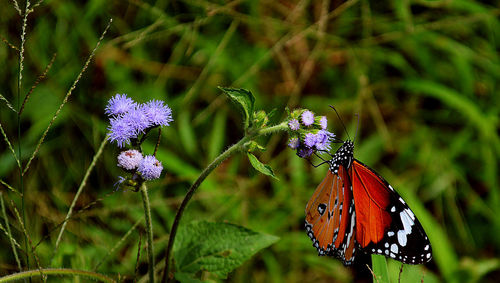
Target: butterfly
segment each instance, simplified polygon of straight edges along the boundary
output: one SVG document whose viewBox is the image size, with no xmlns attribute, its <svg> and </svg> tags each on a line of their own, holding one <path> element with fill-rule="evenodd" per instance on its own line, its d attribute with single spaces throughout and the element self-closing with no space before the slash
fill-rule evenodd
<svg viewBox="0 0 500 283">
<path fill-rule="evenodd" d="M 422 226 L 407 204 L 386 180 L 369 167 L 353 157 L 354 143 L 350 140 L 346 140 L 329 161 L 324 161 L 330 166 L 326 176 L 316 189 L 306 206 L 305 228 L 320 256 L 332 256 L 338 258 L 347 266 L 354 262 L 356 252 L 360 250 L 369 254 L 379 254 L 409 264 L 421 264 L 429 261 L 432 256 L 432 249 L 428 238 Z"/>
</svg>

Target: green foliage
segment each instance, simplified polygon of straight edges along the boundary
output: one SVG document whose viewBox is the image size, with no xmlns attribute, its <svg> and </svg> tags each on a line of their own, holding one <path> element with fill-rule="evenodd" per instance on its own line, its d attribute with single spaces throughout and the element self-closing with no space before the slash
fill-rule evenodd
<svg viewBox="0 0 500 283">
<path fill-rule="evenodd" d="M 278 180 L 278 179 L 275 175 L 270 165 L 264 164 L 257 159 L 257 157 L 251 153 L 247 153 L 248 158 L 251 164 L 255 169 L 264 174 L 268 176 L 270 176 Z"/>
<path fill-rule="evenodd" d="M 186 278 L 185 272 L 193 274 L 202 271 L 207 271 L 212 273 L 221 278 L 226 278 L 227 274 L 247 260 L 253 255 L 262 249 L 276 242 L 279 238 L 275 236 L 255 232 L 240 226 L 224 223 L 213 223 L 201 221 L 188 224 L 179 228 L 177 239 L 174 246 L 174 254 L 177 270 L 183 274 L 181 278 Z"/>
<path fill-rule="evenodd" d="M 242 113 L 243 117 L 243 121 L 245 130 L 252 126 L 253 122 L 255 98 L 253 94 L 249 91 L 244 89 L 238 88 L 231 88 L 219 87 L 219 89 L 223 91 L 231 100 Z"/>
<path fill-rule="evenodd" d="M 381 255 L 373 255 L 371 256 L 372 260 L 372 266 L 374 277 L 373 282 L 382 283 L 390 283 L 389 279 L 389 275 L 386 261 L 386 257 L 385 257 Z"/>
<path fill-rule="evenodd" d="M 44 1 L 28 16 L 21 88 L 18 93 L 19 53 L 23 17 L 18 14 L 13 1 L 4 1 L 0 10 L 0 124 L 0 185 L 6 212 L 0 217 L 3 228 L 0 239 L 1 276 L 16 272 L 18 266 L 11 242 L 13 238 L 23 270 L 27 269 L 26 255 L 30 254 L 30 269 L 36 270 L 37 259 L 42 267 L 92 270 L 99 264 L 97 272 L 127 281 L 140 280 L 147 274 L 143 210 L 138 193 L 113 189 L 121 170 L 115 166 L 118 149 L 107 144 L 81 191 L 57 252 L 53 254 L 56 237 L 83 179 L 106 134 L 107 121 L 102 109 L 114 93 L 126 93 L 137 101 L 165 100 L 173 110 L 174 124 L 163 132 L 157 155 L 166 170 L 161 180 L 149 184 L 157 261 L 162 258 L 174 216 L 187 189 L 214 158 L 242 137 L 242 124 L 256 128 L 277 123 L 286 116 L 284 109 L 308 108 L 320 115 L 328 115 L 328 128 L 340 138 L 348 137 L 329 105 L 336 106 L 352 139 L 356 134 L 355 157 L 376 170 L 401 194 L 420 220 L 433 246 L 433 259 L 428 265 L 404 266 L 400 282 L 497 282 L 499 275 L 500 233 L 499 128 L 500 32 L 499 8 L 494 1 L 455 0 L 451 1 L 227 1 L 97 1 Z M 255 174 L 246 154 L 234 154 L 209 175 L 189 204 L 183 220 L 202 220 L 235 223 L 256 231 L 280 236 L 281 240 L 229 273 L 227 281 L 283 282 L 302 281 L 332 282 L 372 281 L 371 273 L 364 267 L 346 268 L 337 260 L 318 256 L 303 228 L 304 206 L 326 173 L 327 167 L 314 168 L 286 147 L 286 135 L 269 135 L 249 144 L 249 149 L 266 149 L 255 156 L 263 163 L 272 167 L 279 181 Z M 110 17 L 114 21 L 80 81 L 49 131 L 35 159 L 21 181 L 14 151 L 24 167 L 45 130 L 96 44 Z M 21 115 L 19 134 L 17 114 L 8 105 L 16 110 L 56 53 L 56 59 L 44 79 L 37 83 Z M 21 198 L 24 198 L 25 227 L 36 248 L 25 247 L 25 236 L 15 212 L 23 213 Z M 246 106 L 216 88 L 221 85 L 252 90 L 255 101 L 244 92 L 230 92 Z M 398 282 L 400 264 L 387 259 L 390 282 Z M 154 150 L 155 140 L 142 144 L 148 153 Z M 275 116 L 263 115 L 276 108 Z M 22 10 L 26 1 L 17 1 Z"/>
</svg>

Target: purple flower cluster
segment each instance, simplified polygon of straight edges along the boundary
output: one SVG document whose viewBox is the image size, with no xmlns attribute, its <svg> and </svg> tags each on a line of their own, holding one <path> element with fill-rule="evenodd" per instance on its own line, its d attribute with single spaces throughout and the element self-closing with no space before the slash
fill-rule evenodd
<svg viewBox="0 0 500 283">
<path fill-rule="evenodd" d="M 110 131 L 109 140 L 116 143 L 120 148 L 130 143 L 130 140 L 138 137 L 138 135 L 145 133 L 147 129 L 158 126 L 168 126 L 173 121 L 171 109 L 162 101 L 152 100 L 144 104 L 138 104 L 124 94 L 117 94 L 109 100 L 104 112 L 110 117 L 110 125 L 107 129 Z"/>
<path fill-rule="evenodd" d="M 163 169 L 161 162 L 157 160 L 155 156 L 150 155 L 146 156 L 143 156 L 142 153 L 137 150 L 131 149 L 120 153 L 117 158 L 118 160 L 118 166 L 123 168 L 128 171 L 133 173 L 138 172 L 144 180 L 151 180 L 159 178 Z M 122 177 L 120 177 L 120 183 L 122 183 L 125 179 Z"/>
<path fill-rule="evenodd" d="M 157 160 L 155 156 L 150 155 L 146 156 L 145 156 L 139 165 L 137 169 L 137 171 L 141 174 L 142 178 L 146 180 L 150 180 L 159 178 L 161 173 L 163 169 L 161 162 Z"/>
<path fill-rule="evenodd" d="M 108 139 L 117 144 L 121 148 L 130 144 L 132 140 L 138 140 L 139 144 L 133 143 L 134 147 L 140 146 L 140 143 L 144 140 L 144 136 L 149 130 L 155 127 L 169 126 L 172 121 L 172 111 L 163 101 L 153 100 L 143 104 L 137 103 L 124 94 L 117 94 L 109 100 L 104 112 L 109 116 L 110 122 L 108 129 L 110 133 Z M 117 158 L 117 165 L 125 170 L 126 172 L 131 174 L 130 178 L 119 177 L 118 185 L 127 184 L 134 187 L 145 180 L 151 180 L 159 178 L 163 169 L 161 162 L 157 160 L 155 156 L 151 155 L 143 156 L 142 152 L 138 148 L 122 151 Z M 141 134 L 144 135 L 139 140 Z"/>
<path fill-rule="evenodd" d="M 312 111 L 299 109 L 290 113 L 290 118 L 288 122 L 290 137 L 288 144 L 289 147 L 297 151 L 298 157 L 306 158 L 312 155 L 316 151 L 329 151 L 331 148 L 331 141 L 334 139 L 335 135 L 327 130 L 327 118 L 323 116 L 316 117 Z"/>
<path fill-rule="evenodd" d="M 132 149 L 130 150 L 124 151 L 119 154 L 117 158 L 118 162 L 118 166 L 123 168 L 126 170 L 135 170 L 143 160 L 143 155 L 137 150 Z"/>
</svg>

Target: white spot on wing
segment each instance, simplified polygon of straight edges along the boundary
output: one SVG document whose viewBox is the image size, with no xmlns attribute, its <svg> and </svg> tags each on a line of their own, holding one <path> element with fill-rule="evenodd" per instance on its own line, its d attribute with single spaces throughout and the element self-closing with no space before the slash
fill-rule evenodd
<svg viewBox="0 0 500 283">
<path fill-rule="evenodd" d="M 414 222 L 407 213 L 408 210 L 406 209 L 401 212 L 400 213 L 400 217 L 404 228 L 404 232 L 407 234 L 410 234 L 412 230 L 412 226 L 414 225 Z"/>
<path fill-rule="evenodd" d="M 391 246 L 391 252 L 395 253 L 396 255 L 398 252 L 398 247 L 397 245 L 393 243 Z"/>
<path fill-rule="evenodd" d="M 407 239 L 407 235 L 404 230 L 400 230 L 399 232 L 398 230 L 397 238 L 398 236 L 398 241 L 399 245 L 404 247 L 405 245 L 406 247 Z"/>
</svg>

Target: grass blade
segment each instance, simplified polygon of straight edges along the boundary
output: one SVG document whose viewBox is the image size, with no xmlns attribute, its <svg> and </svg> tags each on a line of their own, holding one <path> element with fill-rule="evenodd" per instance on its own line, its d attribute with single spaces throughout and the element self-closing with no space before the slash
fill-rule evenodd
<svg viewBox="0 0 500 283">
<path fill-rule="evenodd" d="M 2 213 L 5 222 L 7 235 L 11 244 L 11 246 L 16 262 L 18 266 L 19 271 L 23 270 L 22 269 L 21 263 L 18 255 L 15 240 L 12 236 L 8 219 L 5 208 L 2 191 L 1 193 L 0 191 L 0 201 Z"/>
<path fill-rule="evenodd" d="M 89 56 L 82 69 L 66 94 L 63 101 L 54 115 L 48 126 L 39 141 L 32 155 L 26 165 L 22 173 L 23 176 L 29 168 L 32 161 L 35 157 L 39 150 L 41 145 L 43 142 L 49 130 L 58 116 L 64 106 L 67 102 L 72 93 L 83 74 L 87 69 L 90 62 L 94 56 L 96 51 L 100 45 L 112 22 L 112 19 L 110 19 L 105 29 L 101 35 L 93 50 Z"/>
</svg>

